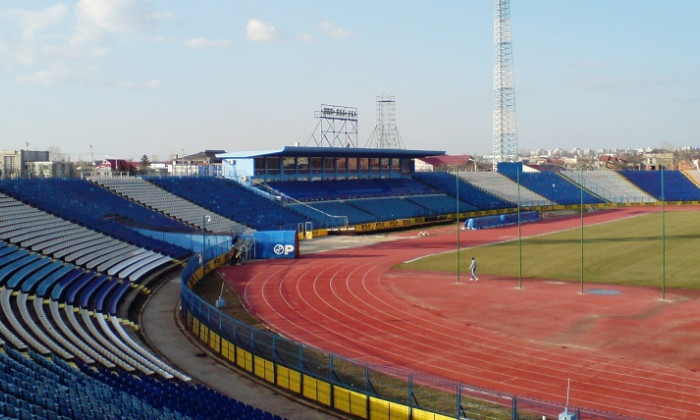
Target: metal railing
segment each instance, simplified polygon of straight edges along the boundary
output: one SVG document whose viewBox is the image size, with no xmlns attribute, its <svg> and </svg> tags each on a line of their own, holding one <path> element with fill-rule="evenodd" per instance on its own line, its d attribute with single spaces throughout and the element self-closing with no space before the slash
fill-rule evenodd
<svg viewBox="0 0 700 420">
<path fill-rule="evenodd" d="M 411 419 L 415 418 L 439 420 L 448 418 L 469 419 L 511 419 L 515 420 L 553 418 L 564 411 L 563 405 L 481 388 L 399 368 L 361 362 L 308 346 L 251 326 L 227 315 L 195 294 L 188 286 L 202 278 L 205 272 L 211 271 L 225 262 L 225 257 L 220 255 L 205 262 L 204 270 L 197 259 L 192 259 L 182 272 L 181 301 L 181 315 L 185 323 L 199 340 L 234 364 L 274 384 L 327 407 L 368 419 Z M 631 419 L 632 417 L 569 406 L 568 411 L 576 414 L 578 420 L 602 419 Z M 299 375 L 299 386 L 290 386 L 289 375 Z M 314 392 L 308 392 L 311 383 Z M 205 252 L 210 257 L 215 253 Z M 403 413 L 391 415 L 391 406 L 394 413 Z M 390 407 L 386 413 L 383 407 Z M 351 396 L 344 398 L 346 392 Z"/>
</svg>

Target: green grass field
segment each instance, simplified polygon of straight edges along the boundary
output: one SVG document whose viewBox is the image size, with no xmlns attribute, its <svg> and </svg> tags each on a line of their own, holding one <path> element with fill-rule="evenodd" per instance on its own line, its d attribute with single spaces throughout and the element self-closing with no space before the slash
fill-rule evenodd
<svg viewBox="0 0 700 420">
<path fill-rule="evenodd" d="M 460 253 L 460 271 L 468 278 L 468 266 L 472 256 L 478 260 L 480 275 L 519 277 L 520 247 L 522 251 L 522 278 L 535 278 L 571 281 L 580 281 L 583 265 L 583 278 L 585 283 L 606 283 L 661 287 L 664 270 L 666 287 L 695 289 L 700 287 L 700 213 L 695 210 L 665 212 L 665 223 L 662 223 L 662 213 L 654 213 L 592 226 L 583 226 L 583 248 L 580 228 L 523 239 L 521 248 L 518 241 L 462 249 Z M 398 268 L 450 272 L 457 273 L 457 256 L 454 252 L 424 258 L 413 262 L 399 265 Z M 665 265 L 663 260 L 665 241 Z"/>
</svg>

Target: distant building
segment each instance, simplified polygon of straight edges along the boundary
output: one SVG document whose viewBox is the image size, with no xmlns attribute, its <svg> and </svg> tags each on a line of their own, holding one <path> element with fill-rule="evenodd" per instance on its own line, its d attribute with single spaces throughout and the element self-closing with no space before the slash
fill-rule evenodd
<svg viewBox="0 0 700 420">
<path fill-rule="evenodd" d="M 598 169 L 611 169 L 609 170 L 628 169 L 628 161 L 624 158 L 609 154 L 604 154 L 606 155 L 602 155 L 598 158 L 597 165 Z"/>
<path fill-rule="evenodd" d="M 92 176 L 100 177 L 131 176 L 136 174 L 138 169 L 138 163 L 130 162 L 123 159 L 104 159 L 102 162 L 94 166 L 93 172 Z"/>
<path fill-rule="evenodd" d="M 660 166 L 662 166 L 666 169 L 675 169 L 674 160 L 674 153 L 670 152 L 648 152 L 643 154 L 642 159 L 642 165 L 643 169 L 648 170 L 659 170 Z"/>
<path fill-rule="evenodd" d="M 163 161 L 159 161 L 155 162 L 151 162 L 149 168 L 149 172 L 153 172 L 154 174 L 163 175 L 167 175 L 171 173 L 172 169 L 173 162 Z"/>
<path fill-rule="evenodd" d="M 218 177 L 222 176 L 222 159 L 215 156 L 227 152 L 224 150 L 205 150 L 205 151 L 190 155 L 175 158 L 172 164 L 171 171 L 171 175 L 176 176 L 213 176 Z"/>
<path fill-rule="evenodd" d="M 68 177 L 73 175 L 72 164 L 67 162 L 53 162 L 49 160 L 49 151 L 17 150 L 0 150 L 0 178 L 6 179 L 13 178 L 35 178 Z"/>
<path fill-rule="evenodd" d="M 61 161 L 36 161 L 32 162 L 27 162 L 26 166 L 28 177 L 35 178 L 65 178 L 74 176 L 74 170 L 73 163 Z"/>
</svg>

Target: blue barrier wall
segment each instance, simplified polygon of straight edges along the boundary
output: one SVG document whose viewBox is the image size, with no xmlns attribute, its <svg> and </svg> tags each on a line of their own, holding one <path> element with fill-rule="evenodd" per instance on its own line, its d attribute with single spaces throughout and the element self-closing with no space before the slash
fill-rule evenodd
<svg viewBox="0 0 700 420">
<path fill-rule="evenodd" d="M 253 235 L 255 242 L 255 259 L 262 259 L 296 258 L 298 247 L 298 238 L 295 231 L 256 231 Z"/>
<path fill-rule="evenodd" d="M 206 240 L 206 248 L 226 243 L 230 249 L 232 238 L 230 235 L 216 235 L 208 233 L 204 236 L 201 232 L 195 233 L 184 233 L 168 232 L 140 229 L 134 229 L 140 233 L 140 234 L 188 249 L 196 253 L 201 253 L 203 240 Z"/>
<path fill-rule="evenodd" d="M 506 214 L 473 218 L 470 218 L 466 220 L 463 226 L 464 229 L 475 230 L 490 228 L 514 224 L 518 223 L 518 213 L 512 213 L 510 214 Z M 520 223 L 536 221 L 540 218 L 537 211 L 520 212 Z"/>
</svg>

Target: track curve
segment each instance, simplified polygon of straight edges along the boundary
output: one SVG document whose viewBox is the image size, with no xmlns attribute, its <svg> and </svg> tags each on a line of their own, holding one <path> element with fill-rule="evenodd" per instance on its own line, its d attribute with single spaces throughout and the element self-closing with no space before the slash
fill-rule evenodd
<svg viewBox="0 0 700 420">
<path fill-rule="evenodd" d="M 425 255 L 455 250 L 455 227 L 431 229 L 431 237 L 410 237 L 361 248 L 328 251 L 292 260 L 267 261 L 222 269 L 228 283 L 238 291 L 250 311 L 275 331 L 287 337 L 356 360 L 406 369 L 498 391 L 563 403 L 568 378 L 572 379 L 571 405 L 654 419 L 698 418 L 700 414 L 700 375 L 684 364 L 700 362 L 700 353 L 684 358 L 685 363 L 662 362 L 669 351 L 680 351 L 682 347 L 674 347 L 673 337 L 649 329 L 654 325 L 663 330 L 663 320 L 683 318 L 700 320 L 700 300 L 674 295 L 659 303 L 657 290 L 614 286 L 623 293 L 617 297 L 578 293 L 576 284 L 529 280 L 523 289 L 518 289 L 516 281 L 483 277 L 479 282 L 455 281 L 454 275 L 409 272 L 392 268 L 395 264 Z M 517 238 L 517 228 L 511 227 L 479 231 L 464 231 L 459 234 L 464 247 Z M 578 217 L 550 220 L 522 226 L 522 236 L 577 227 Z M 646 345 L 625 350 L 614 342 L 628 330 L 641 328 L 650 335 Z M 624 209 L 586 216 L 586 225 L 632 215 L 639 210 Z M 700 330 L 697 322 L 685 326 Z"/>
</svg>

